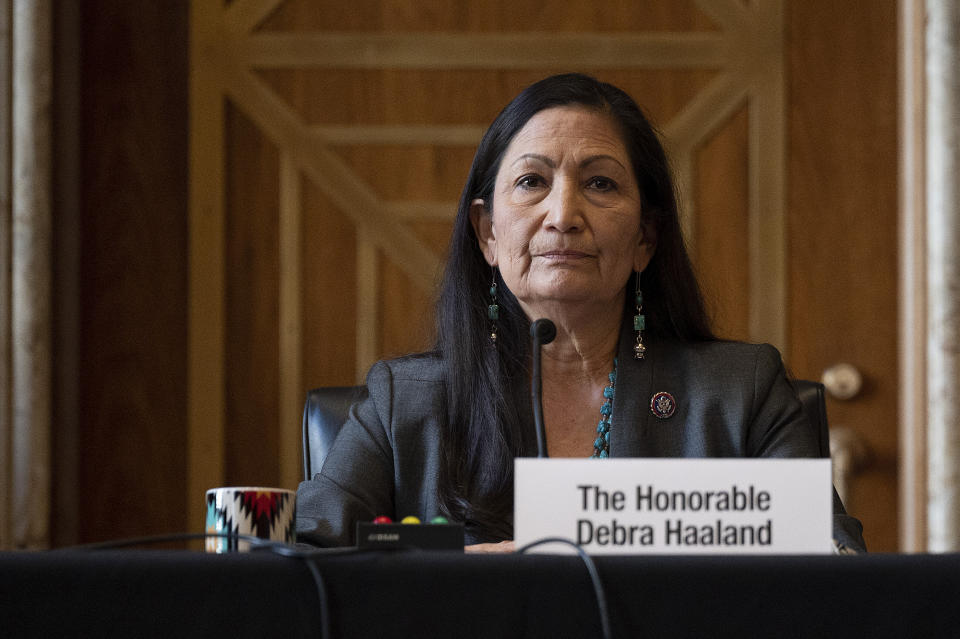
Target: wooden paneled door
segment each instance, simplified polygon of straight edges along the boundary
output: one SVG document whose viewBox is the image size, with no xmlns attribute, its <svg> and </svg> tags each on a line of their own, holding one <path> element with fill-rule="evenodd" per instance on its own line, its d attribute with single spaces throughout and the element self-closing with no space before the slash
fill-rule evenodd
<svg viewBox="0 0 960 639">
<path fill-rule="evenodd" d="M 789 358 L 807 364 L 805 344 L 795 344 L 791 302 L 806 283 L 788 250 L 787 161 L 785 6 L 780 0 L 746 3 L 735 0 L 650 0 L 626 3 L 547 3 L 531 0 L 451 1 L 357 0 L 349 6 L 326 0 L 234 0 L 228 3 L 195 2 L 191 17 L 191 187 L 189 500 L 193 501 L 208 487 L 224 484 L 267 484 L 294 487 L 300 474 L 299 417 L 305 390 L 313 386 L 356 383 L 376 358 L 427 348 L 432 340 L 433 299 L 458 197 L 481 133 L 498 112 L 522 87 L 551 73 L 582 70 L 630 91 L 660 126 L 680 180 L 685 227 L 723 336 L 774 343 Z M 798 330 L 801 340 L 824 337 Z"/>
<path fill-rule="evenodd" d="M 854 365 L 864 378 L 863 389 L 848 401 L 828 400 L 831 429 L 847 428 L 864 445 L 866 456 L 851 483 L 848 504 L 864 525 L 869 550 L 892 551 L 898 550 L 898 402 L 897 261 L 898 257 L 897 124 L 897 3 L 893 0 L 865 3 L 845 3 L 842 7 L 820 0 L 813 2 L 790 2 L 787 10 L 789 139 L 788 188 L 789 324 L 790 345 L 784 356 L 796 375 L 817 379 L 824 369 L 842 361 Z"/>
</svg>

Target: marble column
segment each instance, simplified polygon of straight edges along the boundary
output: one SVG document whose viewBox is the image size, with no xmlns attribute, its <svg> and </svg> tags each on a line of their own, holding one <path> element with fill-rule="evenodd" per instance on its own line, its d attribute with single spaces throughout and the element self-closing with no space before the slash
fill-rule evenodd
<svg viewBox="0 0 960 639">
<path fill-rule="evenodd" d="M 960 552 L 960 4 L 954 0 L 926 0 L 926 128 L 927 292 L 927 354 L 928 550 L 935 552 Z"/>
<path fill-rule="evenodd" d="M 10 159 L 11 113 L 9 100 L 0 100 L 0 550 L 8 548 L 11 544 L 10 509 L 12 485 L 10 471 L 12 464 L 11 442 L 12 428 L 12 417 L 10 385 L 12 376 L 10 317 L 11 211 L 11 172 Z M 11 0 L 0 0 L 0 95 L 8 95 L 11 85 Z"/>
<path fill-rule="evenodd" d="M 17 0 L 13 3 L 12 128 L 12 302 L 11 306 L 13 415 L 11 516 L 13 544 L 24 549 L 47 546 L 49 538 L 51 465 L 50 460 L 51 400 L 51 311 L 52 59 L 52 0 Z"/>
</svg>

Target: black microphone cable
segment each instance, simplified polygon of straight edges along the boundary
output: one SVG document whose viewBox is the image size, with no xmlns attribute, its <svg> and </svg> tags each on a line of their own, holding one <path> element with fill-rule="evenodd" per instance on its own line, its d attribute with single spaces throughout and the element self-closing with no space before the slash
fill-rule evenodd
<svg viewBox="0 0 960 639">
<path fill-rule="evenodd" d="M 589 574 L 596 598 L 598 612 L 600 619 L 602 635 L 603 639 L 612 639 L 609 614 L 604 588 L 594 561 L 581 546 L 568 539 L 557 537 L 549 537 L 534 541 L 523 546 L 517 550 L 517 554 L 524 554 L 529 550 L 535 547 L 549 543 L 561 543 L 573 547 L 585 565 Z"/>
<path fill-rule="evenodd" d="M 50 552 L 111 550 L 131 547 L 183 541 L 204 540 L 208 538 L 228 538 L 249 543 L 252 549 L 271 545 L 279 543 L 251 535 L 224 533 L 168 533 L 165 534 L 89 543 L 63 547 L 51 550 Z"/>
</svg>

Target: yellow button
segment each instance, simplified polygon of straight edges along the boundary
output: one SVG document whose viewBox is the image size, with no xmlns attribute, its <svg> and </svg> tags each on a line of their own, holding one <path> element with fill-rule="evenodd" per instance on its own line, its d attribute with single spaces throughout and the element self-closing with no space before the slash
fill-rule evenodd
<svg viewBox="0 0 960 639">
<path fill-rule="evenodd" d="M 417 517 L 413 516 L 405 516 L 401 521 L 402 524 L 420 524 L 421 522 Z"/>
</svg>

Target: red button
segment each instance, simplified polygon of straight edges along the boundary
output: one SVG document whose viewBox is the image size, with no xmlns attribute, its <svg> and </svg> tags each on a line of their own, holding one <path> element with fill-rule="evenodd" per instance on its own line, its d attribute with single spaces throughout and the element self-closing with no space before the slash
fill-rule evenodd
<svg viewBox="0 0 960 639">
<path fill-rule="evenodd" d="M 374 524 L 388 524 L 392 523 L 392 519 L 386 516 L 377 516 L 373 521 Z"/>
</svg>

